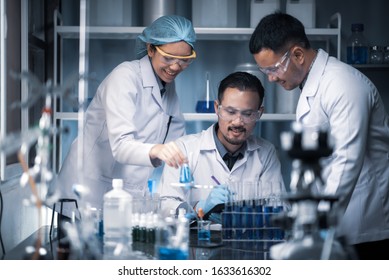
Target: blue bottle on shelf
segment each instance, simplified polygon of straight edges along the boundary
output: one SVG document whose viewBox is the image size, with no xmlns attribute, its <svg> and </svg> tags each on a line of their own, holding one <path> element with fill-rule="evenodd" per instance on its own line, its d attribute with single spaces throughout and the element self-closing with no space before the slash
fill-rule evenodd
<svg viewBox="0 0 389 280">
<path fill-rule="evenodd" d="M 347 63 L 350 64 L 366 64 L 368 61 L 368 44 L 363 32 L 364 30 L 364 25 L 360 23 L 355 23 L 351 25 L 351 29 L 352 33 L 348 40 L 347 45 Z"/>
</svg>

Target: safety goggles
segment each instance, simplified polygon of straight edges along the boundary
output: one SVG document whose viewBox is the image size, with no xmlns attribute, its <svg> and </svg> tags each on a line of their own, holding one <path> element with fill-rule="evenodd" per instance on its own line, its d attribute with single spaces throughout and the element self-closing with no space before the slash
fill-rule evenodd
<svg viewBox="0 0 389 280">
<path fill-rule="evenodd" d="M 285 73 L 286 72 L 290 62 L 290 50 L 288 50 L 277 63 L 273 66 L 263 68 L 258 66 L 260 71 L 267 75 L 274 75 L 279 76 Z"/>
<path fill-rule="evenodd" d="M 228 121 L 233 121 L 237 119 L 239 117 L 245 124 L 250 123 L 256 121 L 260 118 L 262 114 L 262 110 L 241 110 L 236 108 L 230 107 L 223 107 L 222 105 L 218 105 L 218 116 L 222 118 L 223 120 Z"/>
<path fill-rule="evenodd" d="M 155 48 L 161 56 L 163 63 L 170 65 L 176 64 L 176 63 L 180 65 L 181 66 L 187 66 L 193 62 L 193 61 L 196 57 L 196 53 L 193 49 L 192 52 L 192 54 L 187 56 L 180 56 L 169 54 L 165 52 L 160 48 L 157 46 L 155 46 Z"/>
</svg>

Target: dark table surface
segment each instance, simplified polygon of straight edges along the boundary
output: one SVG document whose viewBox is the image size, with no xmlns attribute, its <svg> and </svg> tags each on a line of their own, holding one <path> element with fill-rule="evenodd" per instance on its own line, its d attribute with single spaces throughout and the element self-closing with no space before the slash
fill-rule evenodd
<svg viewBox="0 0 389 280">
<path fill-rule="evenodd" d="M 107 259 L 103 252 L 104 252 L 102 239 L 97 238 L 99 241 L 92 244 L 87 244 L 83 247 L 91 246 L 75 253 L 70 250 L 67 244 L 55 238 L 55 230 L 53 230 L 52 238 L 50 238 L 50 226 L 44 226 L 35 232 L 3 256 L 2 259 L 10 260 L 47 259 L 51 260 L 64 259 Z M 210 243 L 199 243 L 197 240 L 197 231 L 192 229 L 190 232 L 189 255 L 189 259 L 194 260 L 204 260 L 208 259 L 219 260 L 259 260 L 270 259 L 269 248 L 276 243 L 267 241 L 222 241 L 221 235 L 220 231 L 212 231 Z M 131 250 L 134 253 L 126 259 L 157 259 L 155 251 L 155 245 L 150 243 L 137 242 L 133 242 Z M 38 244 L 37 240 L 42 240 Z"/>
</svg>

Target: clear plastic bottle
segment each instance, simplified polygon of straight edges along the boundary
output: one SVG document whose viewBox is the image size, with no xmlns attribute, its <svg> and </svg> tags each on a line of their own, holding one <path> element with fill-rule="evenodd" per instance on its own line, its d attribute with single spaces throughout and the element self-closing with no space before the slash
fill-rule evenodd
<svg viewBox="0 0 389 280">
<path fill-rule="evenodd" d="M 113 179 L 112 185 L 113 189 L 105 194 L 104 197 L 103 223 L 104 225 L 104 245 L 111 246 L 116 246 L 117 243 L 130 244 L 132 241 L 132 197 L 130 193 L 123 189 L 123 179 Z"/>
<path fill-rule="evenodd" d="M 355 23 L 351 25 L 351 29 L 352 33 L 348 40 L 347 45 L 347 63 L 350 64 L 366 64 L 368 61 L 368 44 L 363 32 L 364 30 L 364 25 L 359 23 Z"/>
</svg>

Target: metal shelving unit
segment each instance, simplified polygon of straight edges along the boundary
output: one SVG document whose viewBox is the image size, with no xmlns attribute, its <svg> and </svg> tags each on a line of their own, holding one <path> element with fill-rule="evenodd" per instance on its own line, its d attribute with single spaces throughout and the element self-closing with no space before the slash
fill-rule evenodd
<svg viewBox="0 0 389 280">
<path fill-rule="evenodd" d="M 58 72 L 61 67 L 62 60 L 62 56 L 58 51 L 58 46 L 65 40 L 69 39 L 78 40 L 80 30 L 79 26 L 66 26 L 62 25 L 62 18 L 60 13 L 56 11 L 54 14 L 54 75 L 61 83 L 63 78 L 63 74 Z M 116 26 L 89 26 L 86 30 L 86 35 L 89 40 L 102 40 L 106 39 L 123 40 L 129 40 L 134 39 L 142 32 L 145 27 L 135 26 L 136 27 Z M 195 27 L 196 36 L 198 41 L 205 40 L 220 41 L 224 40 L 231 41 L 248 41 L 255 28 L 213 28 Z M 314 28 L 306 29 L 306 33 L 312 41 L 324 41 L 329 51 L 330 44 L 330 40 L 335 38 L 337 43 L 337 56 L 340 60 L 341 20 L 341 15 L 336 12 L 331 18 L 327 28 Z M 186 121 L 194 122 L 195 121 L 215 121 L 217 117 L 213 114 L 193 113 L 183 113 Z M 71 112 L 61 112 L 57 107 L 57 103 L 54 106 L 54 122 L 66 120 L 70 121 L 72 120 L 77 121 L 78 117 L 77 113 Z M 269 114 L 265 113 L 262 117 L 260 121 L 292 121 L 296 118 L 294 114 Z M 54 139 L 54 149 L 57 150 L 57 143 Z M 56 162 L 56 158 L 53 158 L 54 162 Z M 87 96 L 83 97 L 86 101 Z"/>
</svg>

